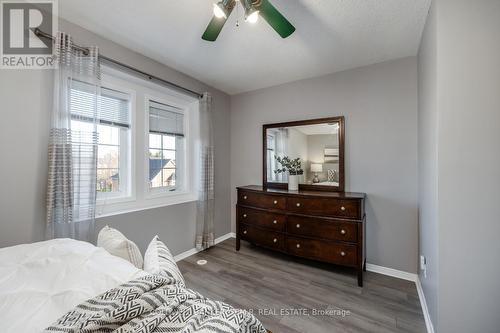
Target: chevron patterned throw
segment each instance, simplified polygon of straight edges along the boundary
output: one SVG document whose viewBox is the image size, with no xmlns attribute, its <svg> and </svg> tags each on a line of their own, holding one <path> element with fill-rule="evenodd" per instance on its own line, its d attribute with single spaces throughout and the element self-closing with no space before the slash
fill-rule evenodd
<svg viewBox="0 0 500 333">
<path fill-rule="evenodd" d="M 162 332 L 177 333 L 199 333 L 203 332 L 232 333 L 267 333 L 260 321 L 247 311 L 236 309 L 222 302 L 209 300 L 197 292 L 187 289 L 181 284 L 176 283 L 173 278 L 157 275 L 148 275 L 123 284 L 81 304 L 71 311 L 65 314 L 43 332 L 87 333 L 94 332 L 139 333 L 158 333 Z"/>
</svg>

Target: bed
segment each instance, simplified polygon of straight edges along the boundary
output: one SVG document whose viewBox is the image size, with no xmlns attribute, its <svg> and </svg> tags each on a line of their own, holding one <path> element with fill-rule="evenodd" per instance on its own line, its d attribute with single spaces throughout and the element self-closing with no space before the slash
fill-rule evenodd
<svg viewBox="0 0 500 333">
<path fill-rule="evenodd" d="M 325 186 L 337 186 L 338 188 L 339 184 L 340 183 L 333 181 L 321 181 L 323 182 L 315 183 L 311 183 L 312 185 Z"/>
<path fill-rule="evenodd" d="M 56 322 L 61 323 L 60 319 L 71 314 L 72 318 L 83 308 L 88 309 L 88 305 L 94 303 L 97 298 L 116 294 L 116 290 L 122 291 L 123 285 L 130 288 L 131 282 L 141 283 L 154 280 L 155 286 L 166 285 L 173 290 L 164 279 L 154 277 L 123 259 L 113 256 L 103 249 L 88 243 L 67 239 L 57 239 L 48 241 L 21 245 L 0 249 L 0 319 L 2 332 L 41 332 Z M 232 309 L 240 316 L 244 313 L 248 326 L 240 332 L 265 332 L 259 321 L 242 310 Z M 202 298 L 199 294 L 182 287 L 175 287 L 182 292 Z M 221 303 L 203 298 L 204 302 L 208 302 L 212 305 Z M 185 331 L 178 325 L 171 332 Z M 117 304 L 107 303 L 111 310 L 116 309 Z M 142 330 L 139 332 L 157 332 L 154 330 Z M 96 329 L 91 332 L 105 331 L 103 329 Z M 81 332 L 78 330 L 64 330 L 70 332 Z M 120 328 L 119 332 L 130 332 Z M 202 332 L 213 330 L 194 330 Z M 57 332 L 57 327 L 50 330 Z"/>
</svg>

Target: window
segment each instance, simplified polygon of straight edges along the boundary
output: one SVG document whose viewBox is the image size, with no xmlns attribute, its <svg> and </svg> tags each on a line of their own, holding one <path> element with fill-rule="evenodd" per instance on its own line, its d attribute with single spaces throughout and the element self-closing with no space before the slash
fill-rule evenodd
<svg viewBox="0 0 500 333">
<path fill-rule="evenodd" d="M 196 200 L 196 146 L 199 134 L 199 102 L 198 98 L 182 94 L 151 82 L 110 67 L 103 66 L 101 97 L 97 100 L 99 113 L 95 115 L 89 113 L 96 101 L 91 101 L 83 83 L 74 86 L 71 94 L 72 110 L 72 128 L 87 126 L 92 129 L 96 126 L 98 137 L 97 193 L 96 216 L 101 217 L 192 201 Z"/>
<path fill-rule="evenodd" d="M 277 180 L 275 175 L 274 170 L 276 170 L 275 149 L 275 139 L 274 135 L 268 133 L 267 138 L 267 145 L 266 143 L 267 149 L 267 177 L 268 181 L 273 181 Z"/>
<path fill-rule="evenodd" d="M 92 132 L 95 124 L 98 135 L 97 169 L 96 190 L 98 194 L 97 199 L 117 198 L 130 196 L 130 136 L 130 96 L 126 93 L 103 87 L 97 101 L 97 114 L 91 114 L 88 110 L 94 110 L 92 103 L 96 103 L 93 96 L 88 90 L 90 86 L 82 82 L 77 82 L 71 89 L 70 103 L 71 113 L 71 129 L 77 131 L 87 131 Z"/>
<path fill-rule="evenodd" d="M 184 189 L 185 154 L 184 115 L 183 110 L 173 106 L 151 100 L 148 103 L 149 134 L 148 138 L 149 142 L 148 176 L 149 188 L 150 191 L 170 191 L 168 192 L 181 191 Z"/>
<path fill-rule="evenodd" d="M 267 159 L 269 162 L 267 165 L 267 177 L 268 181 L 275 182 L 285 182 L 289 179 L 287 173 L 277 174 L 273 171 L 280 167 L 276 160 L 276 156 L 282 157 L 287 155 L 287 144 L 288 130 L 285 128 L 278 128 L 276 129 L 269 129 L 267 136 Z"/>
</svg>

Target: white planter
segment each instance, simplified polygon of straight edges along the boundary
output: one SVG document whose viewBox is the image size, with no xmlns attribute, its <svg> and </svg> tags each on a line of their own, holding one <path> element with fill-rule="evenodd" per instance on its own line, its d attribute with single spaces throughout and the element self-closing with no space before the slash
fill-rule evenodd
<svg viewBox="0 0 500 333">
<path fill-rule="evenodd" d="M 299 176 L 297 175 L 289 175 L 288 180 L 288 190 L 291 191 L 297 191 L 298 189 L 298 180 Z"/>
</svg>

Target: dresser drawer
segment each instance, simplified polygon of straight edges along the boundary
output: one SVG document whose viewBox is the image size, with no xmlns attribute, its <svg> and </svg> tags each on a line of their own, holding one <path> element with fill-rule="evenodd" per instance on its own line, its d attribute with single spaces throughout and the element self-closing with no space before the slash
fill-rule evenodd
<svg viewBox="0 0 500 333">
<path fill-rule="evenodd" d="M 239 222 L 249 225 L 262 227 L 279 231 L 284 231 L 285 227 L 286 219 L 286 215 L 273 213 L 244 207 L 238 207 Z"/>
<path fill-rule="evenodd" d="M 352 242 L 356 242 L 358 235 L 357 229 L 358 227 L 357 223 L 351 222 L 346 222 L 330 219 L 323 219 L 311 217 L 301 217 L 292 215 L 287 217 L 287 233 L 292 235 L 303 236 L 333 240 L 338 240 Z"/>
<path fill-rule="evenodd" d="M 288 253 L 298 256 L 322 261 L 351 266 L 356 266 L 357 262 L 357 249 L 355 245 L 351 245 L 319 240 L 307 239 L 296 237 L 287 236 L 286 243 L 286 249 Z"/>
<path fill-rule="evenodd" d="M 241 224 L 239 229 L 241 239 L 243 239 L 255 244 L 279 250 L 284 250 L 285 246 L 284 241 L 284 235 L 278 232 L 268 230 L 245 224 Z"/>
<path fill-rule="evenodd" d="M 357 200 L 351 200 L 331 198 L 313 198 L 289 197 L 287 200 L 287 208 L 289 211 L 311 215 L 327 216 L 342 217 L 356 219 L 361 219 L 361 201 Z"/>
<path fill-rule="evenodd" d="M 238 203 L 242 205 L 252 206 L 260 208 L 271 208 L 283 210 L 286 208 L 286 197 L 282 196 L 270 195 L 254 192 L 248 191 L 239 191 L 238 196 Z"/>
</svg>

